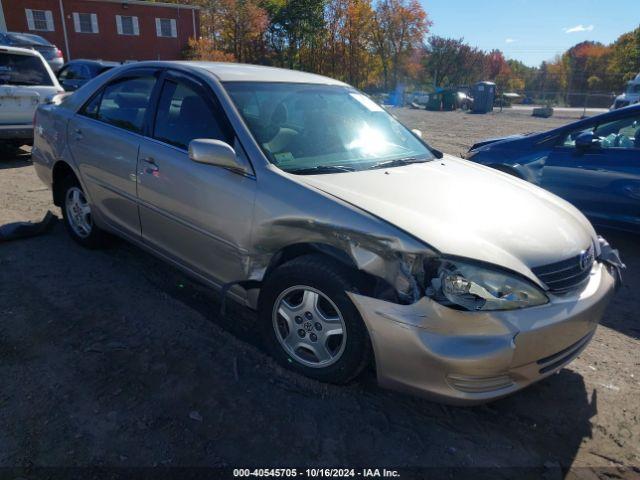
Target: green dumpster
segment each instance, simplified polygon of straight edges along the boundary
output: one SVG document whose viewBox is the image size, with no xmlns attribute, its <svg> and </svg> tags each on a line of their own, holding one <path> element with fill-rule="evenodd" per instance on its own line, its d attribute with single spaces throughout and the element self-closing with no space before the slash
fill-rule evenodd
<svg viewBox="0 0 640 480">
<path fill-rule="evenodd" d="M 442 98 L 443 110 L 447 111 L 451 111 L 456 109 L 456 91 L 450 90 L 446 90 L 442 92 Z"/>
<path fill-rule="evenodd" d="M 436 111 L 440 111 L 442 106 L 442 94 L 440 93 L 430 93 L 426 108 L 429 110 Z"/>
</svg>

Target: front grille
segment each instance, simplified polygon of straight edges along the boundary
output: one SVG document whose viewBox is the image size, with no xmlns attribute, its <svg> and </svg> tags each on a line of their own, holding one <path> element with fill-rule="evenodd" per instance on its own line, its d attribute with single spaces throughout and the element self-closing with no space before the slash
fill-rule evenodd
<svg viewBox="0 0 640 480">
<path fill-rule="evenodd" d="M 574 257 L 555 263 L 533 268 L 532 271 L 552 292 L 563 292 L 574 289 L 586 281 L 590 274 L 594 262 L 593 253 L 593 246 L 589 249 Z"/>
</svg>

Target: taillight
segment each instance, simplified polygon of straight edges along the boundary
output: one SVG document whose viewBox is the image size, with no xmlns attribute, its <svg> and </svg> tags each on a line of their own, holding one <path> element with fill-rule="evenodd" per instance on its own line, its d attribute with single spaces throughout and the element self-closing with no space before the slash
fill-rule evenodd
<svg viewBox="0 0 640 480">
<path fill-rule="evenodd" d="M 58 58 L 62 58 L 63 56 L 63 54 L 61 50 L 60 49 L 56 49 L 56 57 Z"/>
</svg>

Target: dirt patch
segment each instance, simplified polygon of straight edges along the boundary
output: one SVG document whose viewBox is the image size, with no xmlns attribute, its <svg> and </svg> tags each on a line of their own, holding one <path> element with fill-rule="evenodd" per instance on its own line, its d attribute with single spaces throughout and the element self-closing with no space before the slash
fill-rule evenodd
<svg viewBox="0 0 640 480">
<path fill-rule="evenodd" d="M 48 465 L 53 466 L 292 466 L 384 465 L 393 466 L 530 466 L 552 476 L 562 467 L 607 467 L 640 466 L 640 329 L 637 320 L 640 309 L 640 238 L 603 231 L 628 265 L 625 285 L 609 307 L 591 345 L 573 363 L 556 375 L 504 400 L 476 408 L 447 407 L 377 388 L 372 372 L 347 387 L 325 386 L 282 370 L 261 350 L 254 313 L 233 305 L 225 318 L 219 315 L 219 296 L 126 242 L 118 241 L 103 251 L 86 251 L 70 241 L 59 222 L 49 235 L 0 245 L 0 466 Z M 394 112 L 411 127 L 422 129 L 428 142 L 448 153 L 457 154 L 485 137 L 552 128 L 568 119 L 535 119 L 520 113 L 477 115 L 400 110 Z M 50 194 L 38 181 L 27 154 L 4 154 L 0 162 L 0 224 L 21 220 L 38 220 L 52 206 Z"/>
<path fill-rule="evenodd" d="M 559 113 L 553 117 L 546 119 L 532 117 L 530 111 L 525 110 L 505 109 L 501 112 L 497 110 L 486 114 L 473 114 L 459 111 L 449 112 L 435 112 L 402 108 L 391 110 L 404 124 L 421 130 L 424 138 L 430 145 L 452 155 L 459 155 L 466 152 L 474 143 L 489 138 L 547 130 L 559 127 L 576 120 L 580 117 L 582 110 L 565 111 Z"/>
</svg>

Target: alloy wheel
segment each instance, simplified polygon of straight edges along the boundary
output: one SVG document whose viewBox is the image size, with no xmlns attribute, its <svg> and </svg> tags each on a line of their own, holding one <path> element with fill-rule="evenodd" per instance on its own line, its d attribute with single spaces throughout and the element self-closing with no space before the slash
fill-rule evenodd
<svg viewBox="0 0 640 480">
<path fill-rule="evenodd" d="M 87 238 L 91 234 L 92 226 L 91 209 L 83 191 L 77 187 L 72 187 L 67 190 L 65 201 L 65 207 L 68 221 L 70 226 L 77 235 L 82 238 Z"/>
<path fill-rule="evenodd" d="M 299 285 L 288 288 L 279 295 L 274 305 L 272 314 L 273 326 L 279 343 L 292 359 L 303 365 L 314 368 L 323 368 L 333 364 L 339 360 L 344 351 L 347 338 L 345 323 L 342 315 L 335 303 L 326 295 L 313 287 Z"/>
</svg>

